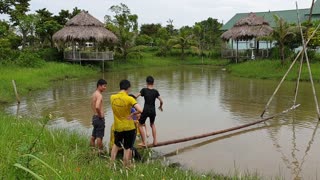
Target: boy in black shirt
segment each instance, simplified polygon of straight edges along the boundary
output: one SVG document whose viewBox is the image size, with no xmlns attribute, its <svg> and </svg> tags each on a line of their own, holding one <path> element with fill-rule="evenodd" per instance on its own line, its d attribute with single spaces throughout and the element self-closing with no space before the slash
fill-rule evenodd
<svg viewBox="0 0 320 180">
<path fill-rule="evenodd" d="M 136 95 L 137 99 L 140 96 L 144 97 L 145 102 L 143 112 L 139 120 L 139 129 L 141 136 L 142 140 L 141 144 L 138 145 L 142 146 L 146 146 L 146 140 L 145 133 L 143 127 L 147 118 L 149 117 L 150 121 L 150 125 L 152 130 L 153 142 L 154 145 L 157 145 L 156 128 L 154 123 L 156 115 L 155 102 L 157 98 L 160 102 L 160 106 L 157 108 L 161 111 L 163 111 L 162 107 L 163 103 L 163 101 L 159 93 L 156 89 L 153 89 L 154 83 L 154 78 L 151 76 L 146 77 L 147 88 L 145 88 L 141 89 L 140 93 Z"/>
</svg>

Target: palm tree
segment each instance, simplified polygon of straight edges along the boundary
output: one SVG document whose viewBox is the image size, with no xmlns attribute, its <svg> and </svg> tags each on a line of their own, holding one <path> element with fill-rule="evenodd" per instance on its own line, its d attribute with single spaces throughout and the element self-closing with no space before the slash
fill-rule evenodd
<svg viewBox="0 0 320 180">
<path fill-rule="evenodd" d="M 181 59 L 184 60 L 185 55 L 185 51 L 186 49 L 191 47 L 192 48 L 198 48 L 194 46 L 192 46 L 194 43 L 193 39 L 194 35 L 193 36 L 192 31 L 190 27 L 182 27 L 178 35 L 169 40 L 169 45 L 170 43 L 173 47 L 180 48 L 181 50 Z"/>
<path fill-rule="evenodd" d="M 272 36 L 278 43 L 280 50 L 281 63 L 284 64 L 285 60 L 285 51 L 284 53 L 286 43 L 292 38 L 289 37 L 293 37 L 297 34 L 295 34 L 295 30 L 296 28 L 287 23 L 284 19 L 276 15 L 274 15 L 274 19 L 276 24 L 276 26 L 273 30 L 273 32 Z"/>
</svg>

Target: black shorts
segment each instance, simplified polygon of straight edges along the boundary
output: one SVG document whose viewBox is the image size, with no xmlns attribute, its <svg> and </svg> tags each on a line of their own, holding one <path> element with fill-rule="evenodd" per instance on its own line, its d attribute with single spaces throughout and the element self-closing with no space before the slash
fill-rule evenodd
<svg viewBox="0 0 320 180">
<path fill-rule="evenodd" d="M 147 112 L 149 111 L 143 111 L 143 113 L 142 113 L 140 118 L 139 121 L 140 124 L 143 125 L 145 124 L 147 118 L 149 117 L 150 123 L 152 125 L 153 125 L 155 121 L 156 113 L 151 111 Z"/>
<path fill-rule="evenodd" d="M 132 129 L 134 130 L 124 131 L 120 132 L 114 131 L 114 143 L 116 146 L 121 148 L 122 146 L 125 149 L 132 149 L 133 147 L 136 135 L 136 129 Z"/>
<path fill-rule="evenodd" d="M 93 127 L 92 136 L 95 138 L 103 138 L 104 136 L 105 124 L 105 120 L 104 118 L 100 118 L 96 115 L 95 114 L 92 118 L 92 123 Z"/>
</svg>

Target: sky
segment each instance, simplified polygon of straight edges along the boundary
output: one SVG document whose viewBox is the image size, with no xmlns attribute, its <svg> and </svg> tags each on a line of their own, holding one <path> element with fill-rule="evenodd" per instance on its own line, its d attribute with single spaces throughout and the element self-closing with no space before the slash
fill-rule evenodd
<svg viewBox="0 0 320 180">
<path fill-rule="evenodd" d="M 46 8 L 52 13 L 57 14 L 62 9 L 71 10 L 76 6 L 80 9 L 84 9 L 98 19 L 103 21 L 105 15 L 114 15 L 109 9 L 112 5 L 118 5 L 122 3 L 126 4 L 130 9 L 132 14 L 138 14 L 138 24 L 155 23 L 159 23 L 165 26 L 168 20 L 172 18 L 175 28 L 179 28 L 186 25 L 193 26 L 195 22 L 199 22 L 210 17 L 217 19 L 220 23 L 225 23 L 237 13 L 252 12 L 270 11 L 291 9 L 295 9 L 295 2 L 297 1 L 300 8 L 310 8 L 312 0 L 31 0 L 30 5 L 30 10 L 33 12 L 38 9 Z M 4 19 L 4 15 L 0 15 L 0 19 Z"/>
</svg>

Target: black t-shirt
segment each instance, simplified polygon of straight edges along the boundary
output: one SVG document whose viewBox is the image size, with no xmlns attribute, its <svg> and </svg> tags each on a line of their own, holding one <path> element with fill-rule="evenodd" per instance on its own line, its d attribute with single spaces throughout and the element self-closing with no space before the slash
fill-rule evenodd
<svg viewBox="0 0 320 180">
<path fill-rule="evenodd" d="M 143 96 L 145 101 L 144 106 L 144 111 L 146 110 L 155 111 L 155 103 L 156 97 L 157 99 L 160 95 L 159 93 L 156 89 L 143 88 L 140 92 L 141 96 Z"/>
</svg>

